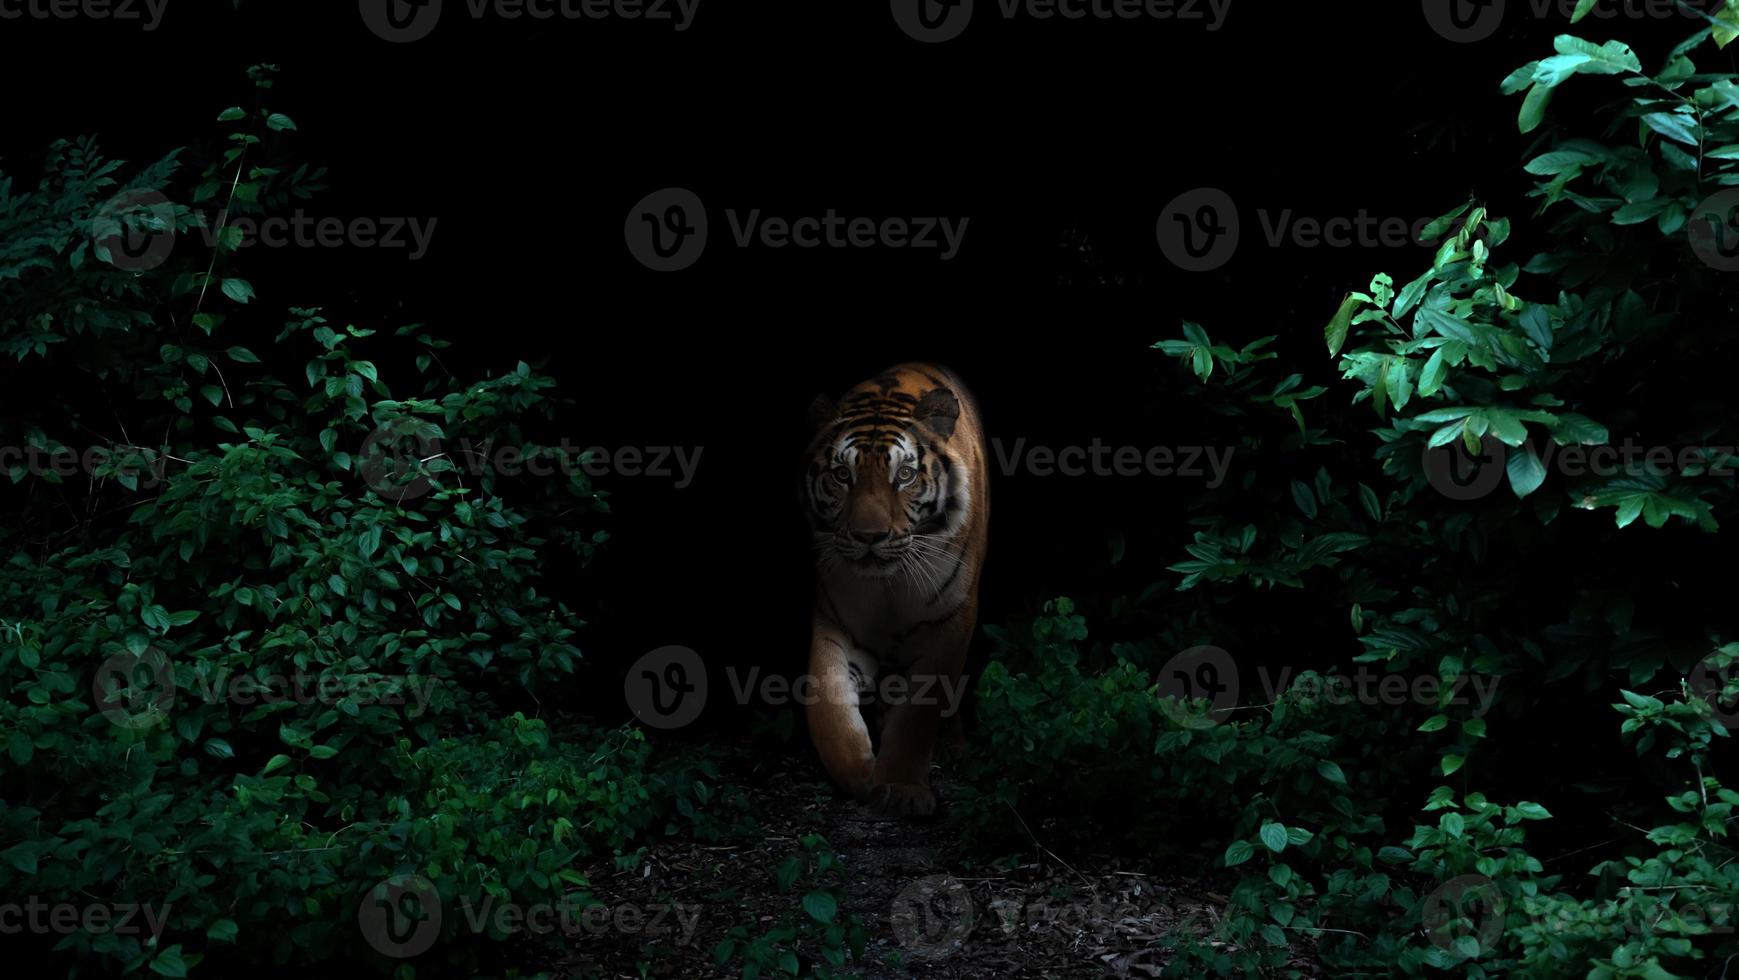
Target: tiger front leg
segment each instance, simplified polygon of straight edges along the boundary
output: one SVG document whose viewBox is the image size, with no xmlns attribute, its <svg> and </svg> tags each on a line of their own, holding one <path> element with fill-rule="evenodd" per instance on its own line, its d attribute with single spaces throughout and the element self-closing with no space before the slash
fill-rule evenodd
<svg viewBox="0 0 1739 980">
<path fill-rule="evenodd" d="M 811 739 L 825 769 L 834 782 L 861 802 L 869 800 L 873 790 L 876 760 L 860 707 L 865 680 L 861 664 L 857 672 L 853 672 L 848 636 L 836 626 L 818 619 L 813 630 L 809 672 L 813 687 L 806 709 L 806 717 Z"/>
<path fill-rule="evenodd" d="M 869 802 L 873 809 L 884 816 L 905 817 L 931 816 L 935 811 L 939 800 L 930 785 L 930 766 L 944 718 L 958 718 L 960 678 L 971 630 L 971 619 L 960 617 L 938 629 L 925 643 L 925 651 L 908 671 L 906 696 L 891 706 L 875 763 L 875 789 Z"/>
</svg>

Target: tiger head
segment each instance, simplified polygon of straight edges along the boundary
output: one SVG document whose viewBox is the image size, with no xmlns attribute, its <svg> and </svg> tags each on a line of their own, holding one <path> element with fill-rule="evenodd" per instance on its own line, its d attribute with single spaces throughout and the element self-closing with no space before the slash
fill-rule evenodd
<svg viewBox="0 0 1739 980">
<path fill-rule="evenodd" d="M 872 384 L 855 389 L 835 407 L 820 398 L 812 411 L 818 430 L 810 449 L 804 489 L 819 567 L 825 569 L 841 565 L 867 578 L 888 578 L 904 575 L 922 578 L 967 519 L 971 493 L 969 464 L 952 441 L 962 409 L 956 395 L 945 387 L 934 387 L 920 394 Z"/>
</svg>

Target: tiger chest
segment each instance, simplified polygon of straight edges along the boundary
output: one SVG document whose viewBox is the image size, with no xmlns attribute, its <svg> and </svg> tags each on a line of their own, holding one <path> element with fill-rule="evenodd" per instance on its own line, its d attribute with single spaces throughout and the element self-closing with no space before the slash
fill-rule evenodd
<svg viewBox="0 0 1739 980">
<path fill-rule="evenodd" d="M 858 649 L 873 656 L 882 670 L 903 667 L 922 653 L 929 634 L 936 623 L 947 618 L 958 605 L 956 597 L 945 594 L 932 603 L 927 596 L 914 595 L 901 588 L 865 587 L 865 583 L 833 581 L 825 584 L 821 594 L 822 610 L 848 634 Z"/>
</svg>

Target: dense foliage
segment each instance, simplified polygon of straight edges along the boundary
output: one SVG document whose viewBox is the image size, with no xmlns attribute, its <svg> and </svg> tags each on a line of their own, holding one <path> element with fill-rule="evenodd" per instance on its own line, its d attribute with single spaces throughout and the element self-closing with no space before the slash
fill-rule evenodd
<svg viewBox="0 0 1739 980">
<path fill-rule="evenodd" d="M 1559 36 L 1554 54 L 1518 69 L 1502 87 L 1524 97 L 1519 128 L 1541 135 L 1526 165 L 1540 209 L 1518 225 L 1466 202 L 1424 232 L 1439 244 L 1429 268 L 1402 283 L 1385 273 L 1346 298 L 1325 329 L 1338 380 L 1277 357 L 1271 337 L 1221 344 L 1195 323 L 1156 348 L 1179 361 L 1222 444 L 1237 447 L 1243 482 L 1201 495 L 1191 510 L 1187 559 L 1170 565 L 1172 578 L 1131 597 L 1049 603 L 1034 619 L 995 630 L 1001 648 L 979 683 L 982 742 L 968 827 L 993 837 L 1009 805 L 1060 835 L 1115 827 L 1178 856 L 1205 837 L 1236 881 L 1228 916 L 1205 936 L 1177 935 L 1176 976 L 1280 970 L 1304 941 L 1333 970 L 1609 978 L 1705 975 L 1739 950 L 1734 934 L 1739 875 L 1727 829 L 1739 794 L 1729 786 L 1731 712 L 1719 694 L 1739 647 L 1731 615 L 1732 563 L 1716 532 L 1739 516 L 1731 376 L 1739 191 L 1739 89 L 1732 74 L 1701 71 L 1739 26 L 1739 4 L 1728 3 L 1721 20 L 1681 45 L 1652 73 L 1625 44 Z M 1602 131 L 1546 112 L 1552 94 L 1571 81 L 1608 85 Z M 1541 249 L 1525 261 L 1506 259 L 1521 228 Z"/>
<path fill-rule="evenodd" d="M 540 586 L 541 573 L 561 554 L 582 566 L 604 542 L 605 496 L 579 466 L 536 438 L 555 410 L 552 379 L 524 365 L 477 381 L 456 376 L 439 360 L 446 343 L 415 324 L 385 336 L 296 308 L 279 329 L 243 272 L 235 218 L 268 214 L 319 189 L 320 172 L 286 162 L 293 121 L 262 106 L 223 111 L 228 140 L 188 181 L 180 150 L 127 176 L 88 140 L 55 145 L 33 190 L 0 178 L 0 346 L 7 359 L 4 463 L 15 518 L 0 529 L 0 729 L 6 752 L 0 803 L 0 890 L 45 901 L 162 906 L 164 934 L 72 931 L 58 944 L 107 967 L 179 977 L 205 959 L 220 973 L 243 962 L 309 964 L 333 957 L 396 966 L 358 927 L 358 910 L 383 881 L 415 875 L 439 895 L 449 936 L 460 933 L 462 902 L 553 902 L 588 884 L 572 867 L 588 855 L 633 855 L 635 840 L 683 826 L 708 832 L 709 773 L 654 757 L 640 731 L 598 731 L 546 709 L 538 699 L 577 671 L 579 617 Z M 465 447 L 515 446 L 524 460 L 550 459 L 552 477 L 515 476 L 465 458 Z M 442 948 L 459 965 L 479 955 L 461 938 Z M 260 97 L 270 96 L 272 70 L 252 70 Z M 412 378 L 395 396 L 390 375 Z"/>
<path fill-rule="evenodd" d="M 1129 587 L 1119 595 L 1072 594 L 988 631 L 998 649 L 977 683 L 976 729 L 952 812 L 974 853 L 993 858 L 1044 837 L 1124 844 L 1232 884 L 1223 918 L 1174 933 L 1173 975 L 1281 973 L 1303 947 L 1334 971 L 1661 978 L 1701 974 L 1737 954 L 1729 698 L 1721 696 L 1739 655 L 1723 530 L 1739 515 L 1731 330 L 1739 255 L 1739 75 L 1707 71 L 1739 30 L 1739 0 L 1727 0 L 1712 24 L 1649 71 L 1625 44 L 1568 37 L 1501 83 L 1518 97 L 1537 212 L 1505 219 L 1463 202 L 1425 231 L 1440 243 L 1427 269 L 1377 274 L 1328 318 L 1328 364 L 1299 361 L 1271 336 L 1224 341 L 1239 325 L 1194 324 L 1156 346 L 1212 444 L 1237 447 L 1238 476 L 1177 514 L 1133 516 L 1127 552 L 1186 551 L 1153 570 L 1113 549 Z M 294 121 L 268 109 L 273 70 L 253 69 L 258 104 L 223 111 L 224 143 L 127 171 L 88 140 L 55 144 L 35 188 L 0 175 L 0 342 L 9 406 L 0 428 L 9 520 L 0 530 L 0 892 L 163 908 L 163 938 L 72 931 L 57 940 L 64 960 L 86 969 L 182 976 L 345 959 L 402 975 L 526 966 L 510 935 L 446 915 L 436 958 L 401 958 L 365 925 L 371 903 L 413 881 L 448 911 L 492 900 L 525 906 L 585 899 L 590 858 L 633 868 L 646 842 L 670 833 L 717 836 L 742 820 L 707 758 L 656 754 L 640 730 L 598 729 L 540 699 L 582 669 L 580 615 L 548 593 L 546 569 L 585 566 L 605 542 L 606 495 L 548 434 L 561 409 L 553 379 L 526 363 L 475 379 L 449 370 L 437 332 L 414 324 L 383 331 L 256 295 L 234 219 L 269 215 L 320 190 L 324 173 L 293 161 Z M 750 975 L 835 969 L 864 954 L 864 925 L 841 910 L 841 864 L 820 835 L 804 834 L 768 877 L 790 914 L 728 928 L 710 953 Z M 474 448 L 504 446 L 550 465 L 550 478 L 475 463 Z M 1573 84 L 1604 100 L 1592 117 L 1554 110 L 1555 93 Z"/>
</svg>

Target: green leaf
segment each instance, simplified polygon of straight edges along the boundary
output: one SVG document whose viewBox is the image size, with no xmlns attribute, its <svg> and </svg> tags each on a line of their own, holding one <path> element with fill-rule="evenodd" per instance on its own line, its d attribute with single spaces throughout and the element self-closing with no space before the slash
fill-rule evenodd
<svg viewBox="0 0 1739 980">
<path fill-rule="evenodd" d="M 1694 146 L 1700 144 L 1700 131 L 1693 119 L 1676 113 L 1657 112 L 1644 115 L 1643 120 L 1650 128 L 1668 138 Z"/>
<path fill-rule="evenodd" d="M 1349 332 L 1353 315 L 1362 304 L 1361 300 L 1350 294 L 1343 301 L 1326 328 L 1325 333 L 1329 356 L 1332 358 L 1338 355 L 1346 340 Z"/>
<path fill-rule="evenodd" d="M 1392 317 L 1399 320 L 1406 316 L 1418 302 L 1425 292 L 1434 273 L 1428 271 L 1402 288 L 1397 296 L 1391 312 Z"/>
<path fill-rule="evenodd" d="M 1545 153 L 1533 159 L 1524 168 L 1528 173 L 1543 176 L 1560 174 L 1580 167 L 1589 163 L 1597 162 L 1598 158 L 1586 152 L 1570 150 L 1559 150 Z"/>
<path fill-rule="evenodd" d="M 1549 426 L 1553 439 L 1561 445 L 1603 445 L 1609 441 L 1609 434 L 1605 427 L 1582 415 L 1575 413 L 1566 412 L 1557 414 L 1555 421 Z"/>
<path fill-rule="evenodd" d="M 1552 815 L 1541 804 L 1525 801 L 1517 802 L 1514 808 L 1518 815 L 1525 819 L 1551 819 Z"/>
<path fill-rule="evenodd" d="M 1260 828 L 1259 835 L 1262 842 L 1270 851 L 1278 853 L 1284 850 L 1288 842 L 1288 836 L 1286 828 L 1277 822 L 1267 822 Z"/>
<path fill-rule="evenodd" d="M 1735 37 L 1739 37 L 1739 6 L 1735 6 L 1730 0 L 1728 4 L 1712 16 L 1713 22 L 1712 35 L 1718 49 L 1724 49 Z"/>
<path fill-rule="evenodd" d="M 1222 861 L 1226 867 L 1234 867 L 1247 861 L 1254 855 L 1254 847 L 1250 842 L 1243 840 L 1233 841 L 1227 848 Z"/>
<path fill-rule="evenodd" d="M 228 349 L 227 356 L 232 360 L 241 363 L 260 363 L 260 359 L 247 348 L 239 346 L 235 346 Z"/>
<path fill-rule="evenodd" d="M 185 978 L 187 974 L 187 965 L 181 954 L 181 946 L 177 944 L 164 949 L 153 958 L 150 964 L 151 971 L 165 977 L 174 978 Z"/>
<path fill-rule="evenodd" d="M 1572 24 L 1578 23 L 1598 6 L 1599 0 L 1578 0 L 1577 5 L 1572 14 L 1570 20 Z"/>
<path fill-rule="evenodd" d="M 1358 492 L 1361 503 L 1368 516 L 1375 520 L 1382 521 L 1382 514 L 1380 502 L 1375 492 L 1363 483 L 1358 483 Z"/>
<path fill-rule="evenodd" d="M 802 906 L 807 914 L 817 922 L 828 923 L 833 921 L 837 913 L 837 901 L 833 896 L 823 892 L 817 891 L 805 894 L 802 899 Z"/>
<path fill-rule="evenodd" d="M 1445 373 L 1444 350 L 1440 346 L 1427 361 L 1420 374 L 1418 385 L 1418 393 L 1423 398 L 1428 398 L 1440 390 Z"/>
<path fill-rule="evenodd" d="M 1543 120 L 1554 89 L 1545 85 L 1535 84 L 1528 91 L 1518 115 L 1518 125 L 1520 133 L 1528 133 L 1537 128 Z"/>
<path fill-rule="evenodd" d="M 227 278 L 222 281 L 222 293 L 236 302 L 245 304 L 255 296 L 254 289 L 248 281 L 238 278 Z"/>
<path fill-rule="evenodd" d="M 1581 73 L 1602 74 L 1618 74 L 1626 72 L 1641 73 L 1641 62 L 1628 45 L 1617 41 L 1610 41 L 1600 45 L 1566 34 L 1557 36 L 1554 40 L 1554 49 L 1564 55 L 1586 55 L 1590 60 L 1585 68 L 1579 69 Z"/>
<path fill-rule="evenodd" d="M 1318 774 L 1331 782 L 1346 785 L 1347 781 L 1343 771 L 1335 762 L 1328 760 L 1320 760 L 1316 767 Z"/>
<path fill-rule="evenodd" d="M 1448 775 L 1453 773 L 1461 768 L 1465 761 L 1464 757 L 1452 754 L 1443 756 L 1441 760 L 1441 770 L 1444 775 Z"/>
<path fill-rule="evenodd" d="M 1509 453 L 1506 463 L 1506 470 L 1511 488 L 1518 498 L 1524 498 L 1536 490 L 1544 481 L 1546 474 L 1545 467 L 1536 455 L 1532 447 L 1523 447 L 1520 451 Z"/>
<path fill-rule="evenodd" d="M 1314 519 L 1317 512 L 1317 505 L 1310 487 L 1301 481 L 1295 479 L 1291 483 L 1291 490 L 1295 503 L 1307 518 Z"/>
<path fill-rule="evenodd" d="M 267 128 L 273 131 L 293 130 L 297 128 L 291 118 L 281 113 L 271 113 L 267 118 L 266 122 Z"/>
</svg>

